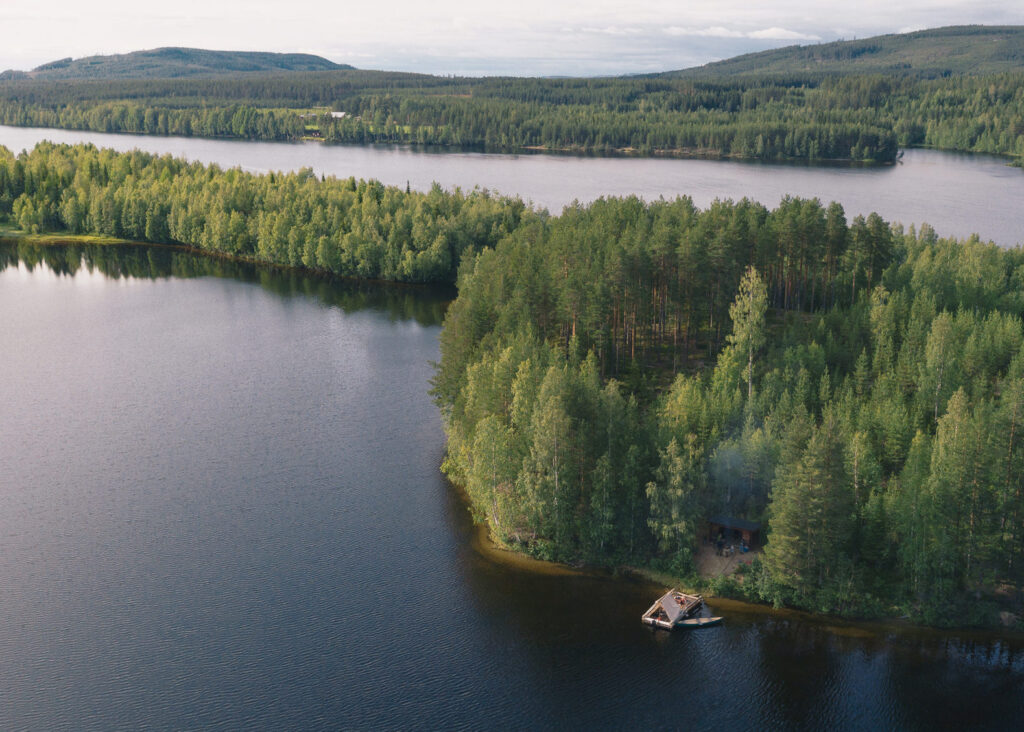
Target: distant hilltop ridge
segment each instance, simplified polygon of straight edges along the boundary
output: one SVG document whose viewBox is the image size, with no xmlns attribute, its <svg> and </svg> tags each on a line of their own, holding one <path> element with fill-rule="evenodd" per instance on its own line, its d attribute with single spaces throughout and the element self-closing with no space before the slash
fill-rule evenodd
<svg viewBox="0 0 1024 732">
<path fill-rule="evenodd" d="M 264 73 L 353 69 L 348 65 L 335 63 L 325 58 L 311 54 L 225 51 L 172 47 L 167 47 L 113 55 L 98 55 L 76 59 L 66 58 L 43 64 L 28 72 L 9 70 L 0 74 L 0 79 L 30 78 L 35 79 L 118 79 L 141 78 L 174 78 L 260 72 Z"/>
<path fill-rule="evenodd" d="M 760 76 L 765 74 L 850 73 L 879 73 L 908 76 L 935 77 L 962 74 L 985 74 L 1024 70 L 1024 26 L 993 26 L 973 25 L 944 27 L 899 34 L 890 34 L 861 39 L 793 46 L 743 55 L 697 67 L 662 73 L 667 77 L 682 77 Z"/>
<path fill-rule="evenodd" d="M 796 45 L 733 57 L 691 68 L 654 73 L 627 75 L 619 78 L 701 78 L 870 74 L 925 78 L 1024 71 L 1024 26 L 995 26 L 974 25 L 946 27 L 859 39 Z M 30 71 L 9 70 L 0 73 L 0 79 L 77 80 L 159 79 L 220 76 L 253 73 L 277 73 L 351 70 L 355 67 L 310 54 L 226 51 L 168 47 L 113 55 L 98 55 L 78 59 L 64 58 L 43 64 Z M 560 75 L 543 77 L 552 80 L 568 78 Z"/>
</svg>

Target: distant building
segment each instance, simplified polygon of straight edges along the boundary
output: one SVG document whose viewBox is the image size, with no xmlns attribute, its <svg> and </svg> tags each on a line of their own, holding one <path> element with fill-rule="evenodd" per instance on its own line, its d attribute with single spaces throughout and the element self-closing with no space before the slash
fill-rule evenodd
<svg viewBox="0 0 1024 732">
<path fill-rule="evenodd" d="M 317 112 L 313 112 L 309 113 L 301 114 L 298 116 L 302 119 L 315 119 L 323 116 L 323 113 Z M 332 119 L 341 119 L 347 116 L 347 112 L 335 112 L 333 111 L 328 113 Z"/>
</svg>

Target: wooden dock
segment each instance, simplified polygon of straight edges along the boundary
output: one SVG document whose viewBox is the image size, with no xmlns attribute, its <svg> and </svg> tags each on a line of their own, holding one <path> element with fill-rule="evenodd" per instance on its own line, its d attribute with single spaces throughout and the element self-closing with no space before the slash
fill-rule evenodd
<svg viewBox="0 0 1024 732">
<path fill-rule="evenodd" d="M 682 624 L 689 619 L 694 619 L 694 616 L 704 607 L 704 601 L 701 595 L 689 595 L 678 591 L 674 589 L 670 589 L 649 608 L 642 616 L 642 621 L 646 624 L 670 630 Z M 698 625 L 693 623 L 689 625 Z"/>
</svg>

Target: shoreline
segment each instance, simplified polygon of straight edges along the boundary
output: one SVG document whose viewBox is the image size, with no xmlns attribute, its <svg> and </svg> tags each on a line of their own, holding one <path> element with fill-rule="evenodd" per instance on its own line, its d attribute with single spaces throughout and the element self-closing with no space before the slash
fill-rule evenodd
<svg viewBox="0 0 1024 732">
<path fill-rule="evenodd" d="M 899 155 L 890 160 L 879 160 L 843 158 L 817 158 L 789 156 L 765 158 L 707 148 L 653 148 L 647 151 L 628 146 L 622 147 L 523 145 L 489 148 L 484 144 L 449 144 L 437 142 L 427 143 L 385 140 L 365 142 L 341 140 L 329 140 L 321 136 L 302 135 L 297 137 L 267 139 L 226 135 L 182 135 L 149 133 L 126 130 L 98 130 L 85 127 L 61 127 L 11 124 L 7 123 L 1 126 L 28 129 L 48 129 L 75 132 L 134 136 L 139 137 L 171 137 L 185 139 L 212 140 L 293 144 L 314 143 L 331 146 L 371 147 L 377 145 L 396 145 L 416 149 L 434 149 L 444 153 L 479 152 L 486 154 L 542 154 L 604 158 L 724 160 L 754 163 L 798 164 L 813 167 L 827 167 L 842 166 L 859 167 L 892 166 L 899 160 Z M 1017 156 L 986 152 L 1013 160 Z M 952 149 L 930 148 L 951 152 L 974 152 Z"/>
<path fill-rule="evenodd" d="M 403 141 L 381 141 L 361 142 L 341 140 L 328 140 L 323 137 L 306 135 L 276 139 L 254 138 L 229 135 L 180 135 L 139 132 L 124 130 L 110 131 L 79 127 L 59 127 L 32 125 L 4 124 L 9 127 L 23 129 L 42 129 L 75 132 L 146 137 L 290 144 L 316 143 L 329 146 L 358 147 L 393 146 L 451 154 L 470 152 L 501 155 L 532 154 L 613 159 L 619 158 L 727 161 L 770 164 L 792 164 L 823 168 L 838 167 L 886 167 L 898 164 L 902 157 L 899 153 L 908 150 L 929 150 L 946 153 L 970 155 L 986 155 L 1002 159 L 1010 167 L 1024 168 L 1024 156 L 1013 153 L 987 152 L 920 144 L 899 146 L 897 156 L 890 160 L 782 156 L 766 158 L 708 148 L 653 148 L 647 151 L 633 147 L 617 147 L 524 145 L 490 148 L 482 144 L 464 144 L 426 143 Z"/>
<path fill-rule="evenodd" d="M 612 581 L 621 580 L 623 575 L 648 585 L 658 593 L 671 587 L 689 594 L 700 594 L 719 611 L 771 617 L 780 620 L 795 621 L 812 624 L 839 636 L 869 638 L 890 635 L 894 633 L 979 639 L 994 639 L 1024 642 L 1024 630 L 995 625 L 986 627 L 967 626 L 939 627 L 920 624 L 900 617 L 873 619 L 828 615 L 791 607 L 776 608 L 770 605 L 717 594 L 695 587 L 690 583 L 657 570 L 628 566 L 612 570 L 586 566 L 578 568 L 563 564 L 536 559 L 517 551 L 504 548 L 492 539 L 487 524 L 474 524 L 471 545 L 474 550 L 491 561 L 526 571 L 555 576 L 585 576 Z M 456 488 L 461 502 L 465 493 Z"/>
<path fill-rule="evenodd" d="M 872 619 L 823 614 L 792 607 L 776 608 L 770 605 L 732 597 L 696 587 L 690 582 L 655 569 L 632 566 L 609 568 L 584 565 L 579 567 L 537 559 L 519 551 L 505 547 L 492 537 L 488 523 L 475 523 L 471 519 L 470 548 L 486 560 L 521 571 L 550 576 L 588 577 L 610 581 L 620 581 L 625 577 L 650 586 L 653 592 L 663 592 L 665 588 L 673 587 L 689 594 L 699 594 L 720 609 L 748 615 L 768 616 L 781 620 L 791 620 L 812 624 L 840 636 L 865 638 L 885 636 L 894 633 L 966 638 L 1012 640 L 1024 643 L 1024 629 L 995 625 L 985 627 L 967 626 L 941 627 L 925 625 L 897 616 Z M 462 508 L 469 511 L 469 499 L 463 488 L 448 480 Z"/>
<path fill-rule="evenodd" d="M 455 297 L 454 285 L 441 282 L 408 282 L 347 276 L 324 270 L 298 265 L 281 264 L 225 252 L 208 250 L 184 244 L 150 242 L 126 239 L 100 234 L 76 234 L 55 232 L 29 233 L 12 226 L 8 223 L 0 222 L 0 244 L 25 244 L 42 247 L 73 246 L 137 246 L 167 249 L 223 261 L 250 265 L 256 267 L 265 267 L 273 270 L 297 272 L 307 276 L 335 280 L 348 283 L 401 288 L 426 289 L 447 289 L 451 291 L 451 300 Z"/>
<path fill-rule="evenodd" d="M 363 142 L 340 140 L 328 140 L 321 136 L 302 135 L 298 137 L 276 138 L 245 137 L 232 135 L 192 135 L 151 133 L 126 130 L 99 130 L 86 127 L 59 127 L 29 124 L 2 123 L 0 125 L 20 129 L 41 129 L 74 132 L 145 137 L 289 144 L 316 143 L 327 146 L 357 147 L 392 146 L 406 147 L 414 151 L 434 151 L 443 154 L 457 154 L 467 152 L 500 155 L 530 154 L 613 159 L 619 158 L 727 161 L 757 164 L 795 164 L 814 168 L 847 167 L 891 167 L 901 162 L 903 150 L 928 150 L 945 153 L 969 155 L 985 155 L 1002 159 L 1008 167 L 1024 168 L 1024 156 L 1011 152 L 987 152 L 923 144 L 899 146 L 895 158 L 887 160 L 840 158 L 817 158 L 789 156 L 766 158 L 707 148 L 653 148 L 647 151 L 632 147 L 619 147 L 524 145 L 490 148 L 483 144 L 424 143 L 405 141 L 377 141 Z"/>
</svg>

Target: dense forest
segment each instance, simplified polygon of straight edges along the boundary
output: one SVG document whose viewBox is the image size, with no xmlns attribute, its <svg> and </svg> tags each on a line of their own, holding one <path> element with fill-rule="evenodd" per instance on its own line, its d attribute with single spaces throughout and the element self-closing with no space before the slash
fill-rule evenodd
<svg viewBox="0 0 1024 732">
<path fill-rule="evenodd" d="M 598 201 L 525 226 L 462 265 L 457 299 L 447 313 L 435 389 L 449 438 L 446 472 L 467 490 L 475 513 L 501 541 L 544 558 L 612 565 L 654 566 L 689 576 L 705 517 L 725 513 L 760 521 L 768 529 L 766 550 L 740 578 L 717 579 L 714 588 L 777 604 L 858 615 L 905 613 L 933 624 L 991 623 L 999 603 L 1019 609 L 1024 572 L 1024 321 L 1024 252 L 979 242 L 941 239 L 930 229 L 902 231 L 874 215 L 847 220 L 841 206 L 789 198 L 773 211 L 751 201 L 720 202 L 701 212 L 687 198 L 648 204 L 629 198 Z"/>
<path fill-rule="evenodd" d="M 466 490 L 474 513 L 499 540 L 542 558 L 614 566 L 649 566 L 689 576 L 703 518 L 722 511 L 764 523 L 767 549 L 741 576 L 716 581 L 715 589 L 769 602 L 831 612 L 867 615 L 901 612 L 934 624 L 990 623 L 995 607 L 1021 608 L 1024 558 L 1024 251 L 892 226 L 875 214 L 848 219 L 841 206 L 788 197 L 772 211 L 752 201 L 720 201 L 701 211 L 687 198 L 645 203 L 636 198 L 602 199 L 552 216 L 479 191 L 412 193 L 370 181 L 319 179 L 308 172 L 259 176 L 164 157 L 44 143 L 16 157 L 0 148 L 0 216 L 28 231 L 96 232 L 153 242 L 188 244 L 213 253 L 357 276 L 419 282 L 451 282 L 457 272 L 458 297 L 447 311 L 434 390 L 449 438 L 445 472 Z"/>
<path fill-rule="evenodd" d="M 493 245 L 518 227 L 526 209 L 521 200 L 495 197 L 485 192 L 444 192 L 436 185 L 426 194 L 385 186 L 378 182 L 316 178 L 310 169 L 259 176 L 140 152 L 120 153 L 88 145 L 72 146 L 41 143 L 33 151 L 16 157 L 0 146 L 0 217 L 8 217 L 25 232 L 63 230 L 72 233 L 96 233 L 145 242 L 179 244 L 256 261 L 321 270 L 345 276 L 403 282 L 452 282 L 465 252 Z"/>
<path fill-rule="evenodd" d="M 447 78 L 360 70 L 198 79 L 47 81 L 19 80 L 0 82 L 0 123 L 113 132 L 274 140 L 321 139 L 329 142 L 425 144 L 507 150 L 530 148 L 612 154 L 729 156 L 762 159 L 893 161 L 900 146 L 922 146 L 1020 156 L 1024 153 L 1024 73 L 925 79 L 876 75 L 802 75 L 689 80 L 666 77 L 578 79 Z"/>
<path fill-rule="evenodd" d="M 75 60 L 65 58 L 31 71 L 0 74 L 0 123 L 113 132 L 274 140 L 318 139 L 330 142 L 419 144 L 505 150 L 540 149 L 591 153 L 892 162 L 901 146 L 922 146 L 1024 157 L 1024 28 L 1009 26 L 962 26 L 764 51 L 692 69 L 643 76 L 592 78 L 462 78 L 344 68 L 321 58 L 294 54 L 236 53 L 173 48 Z"/>
</svg>

